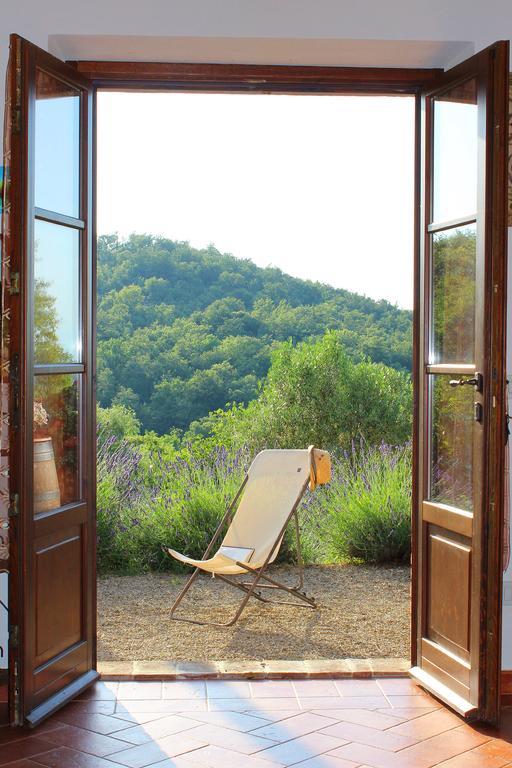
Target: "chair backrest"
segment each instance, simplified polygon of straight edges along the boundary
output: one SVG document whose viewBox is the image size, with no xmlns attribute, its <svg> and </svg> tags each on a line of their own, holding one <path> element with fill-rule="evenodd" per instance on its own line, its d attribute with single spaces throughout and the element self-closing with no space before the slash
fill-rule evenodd
<svg viewBox="0 0 512 768">
<path fill-rule="evenodd" d="M 223 547 L 243 548 L 255 550 L 247 563 L 255 567 L 261 565 L 267 557 L 292 511 L 295 504 L 302 496 L 310 479 L 310 452 L 306 450 L 275 450 L 263 450 L 254 459 L 248 471 L 248 479 L 239 505 L 222 543 Z M 326 452 L 315 449 L 315 457 L 317 461 L 324 456 L 327 462 L 328 456 Z M 270 562 L 276 558 L 281 541 L 278 543 Z"/>
</svg>

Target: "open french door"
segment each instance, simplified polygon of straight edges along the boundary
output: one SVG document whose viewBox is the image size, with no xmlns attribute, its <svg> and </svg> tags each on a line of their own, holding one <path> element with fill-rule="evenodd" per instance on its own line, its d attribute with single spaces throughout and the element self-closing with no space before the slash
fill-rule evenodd
<svg viewBox="0 0 512 768">
<path fill-rule="evenodd" d="M 4 428 L 2 446 L 8 466 L 10 557 L 10 630 L 11 722 L 35 724 L 95 680 L 95 474 L 94 331 L 93 315 L 95 279 L 92 252 L 92 92 L 87 81 L 70 67 L 14 34 L 11 41 L 6 100 L 5 143 L 6 182 L 2 282 L 3 354 L 2 359 Z"/>
<path fill-rule="evenodd" d="M 496 722 L 499 714 L 500 626 L 501 598 L 501 548 L 503 511 L 505 418 L 506 231 L 506 159 L 508 43 L 498 43 L 442 75 L 422 98 L 422 203 L 420 217 L 420 261 L 417 302 L 415 464 L 413 574 L 413 677 L 464 716 Z"/>
<path fill-rule="evenodd" d="M 4 220 L 2 287 L 2 431 L 0 484 L 6 476 L 10 505 L 10 658 L 12 722 L 35 724 L 95 680 L 95 552 L 94 273 L 91 207 L 92 100 L 90 82 L 73 69 L 15 35 L 11 39 L 5 132 L 6 206 Z M 413 631 L 413 677 L 464 715 L 495 721 L 498 717 L 501 589 L 501 552 L 505 418 L 506 134 L 508 46 L 501 42 L 441 76 L 423 98 L 421 255 L 416 298 L 414 488 Z"/>
</svg>

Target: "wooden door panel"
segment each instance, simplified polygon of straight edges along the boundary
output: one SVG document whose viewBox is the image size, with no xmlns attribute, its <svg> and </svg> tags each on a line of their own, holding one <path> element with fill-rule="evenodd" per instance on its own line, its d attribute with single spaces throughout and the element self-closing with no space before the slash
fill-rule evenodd
<svg viewBox="0 0 512 768">
<path fill-rule="evenodd" d="M 10 380 L 11 389 L 20 395 L 10 400 L 10 452 L 18 461 L 10 479 L 10 493 L 17 497 L 19 513 L 12 519 L 12 533 L 18 544 L 17 568 L 19 585 L 12 590 L 19 624 L 15 668 L 20 673 L 14 681 L 16 710 L 14 722 L 36 724 L 98 677 L 95 668 L 95 436 L 93 307 L 95 300 L 92 243 L 92 90 L 89 83 L 70 67 L 15 35 L 11 36 L 11 63 L 17 72 L 10 82 L 11 98 L 16 104 L 16 115 L 7 128 L 15 134 L 11 162 L 18 172 L 14 187 L 21 204 L 11 210 L 11 225 L 20 235 L 11 241 L 7 255 L 19 289 L 9 293 L 11 325 L 11 358 L 18 361 Z"/>
<path fill-rule="evenodd" d="M 427 604 L 427 638 L 450 652 L 455 653 L 465 660 L 469 660 L 470 642 L 470 632 L 471 546 L 470 542 L 456 539 L 448 532 L 430 525 L 428 531 L 427 563 L 426 567 L 429 577 Z"/>
<path fill-rule="evenodd" d="M 53 659 L 47 664 L 43 664 L 34 671 L 34 707 L 38 706 L 56 691 L 62 688 L 63 680 L 67 684 L 76 678 L 77 672 L 81 673 L 86 671 L 87 659 L 87 651 L 86 642 L 78 643 Z"/>
<path fill-rule="evenodd" d="M 423 639 L 421 645 L 421 669 L 426 671 L 429 675 L 438 680 L 452 691 L 463 701 L 468 701 L 471 693 L 470 687 L 471 671 L 469 662 L 464 662 L 459 658 L 455 656 L 450 656 L 445 653 L 440 651 L 438 643 L 433 643 L 426 639 Z"/>
<path fill-rule="evenodd" d="M 467 538 L 471 538 L 473 533 L 473 515 L 463 510 L 457 509 L 448 505 L 423 501 L 422 510 L 423 521 L 453 532 L 458 533 Z"/>
<path fill-rule="evenodd" d="M 83 544 L 82 526 L 68 528 L 34 541 L 36 594 L 35 605 L 36 636 L 35 643 L 35 663 L 38 667 L 83 639 L 83 587 L 82 558 Z"/>
</svg>

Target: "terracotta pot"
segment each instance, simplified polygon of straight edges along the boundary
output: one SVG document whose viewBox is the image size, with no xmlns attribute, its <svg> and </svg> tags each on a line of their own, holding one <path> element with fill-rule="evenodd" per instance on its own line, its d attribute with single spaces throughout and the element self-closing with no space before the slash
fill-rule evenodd
<svg viewBox="0 0 512 768">
<path fill-rule="evenodd" d="M 58 508 L 61 504 L 61 497 L 55 461 L 52 437 L 34 438 L 34 513 L 42 512 Z"/>
</svg>

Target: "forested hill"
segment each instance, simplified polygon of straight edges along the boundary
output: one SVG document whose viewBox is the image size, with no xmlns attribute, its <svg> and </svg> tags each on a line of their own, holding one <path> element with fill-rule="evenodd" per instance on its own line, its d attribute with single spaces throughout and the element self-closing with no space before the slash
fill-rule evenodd
<svg viewBox="0 0 512 768">
<path fill-rule="evenodd" d="M 272 345 L 285 340 L 297 341 L 323 335 L 327 329 L 339 329 L 347 352 L 355 360 L 367 358 L 403 370 L 410 370 L 412 349 L 412 313 L 397 308 L 385 301 L 375 301 L 344 290 L 292 277 L 274 268 L 260 268 L 250 261 L 219 253 L 213 246 L 203 250 L 193 249 L 186 243 L 148 236 L 133 236 L 126 242 L 113 235 L 98 238 L 98 398 L 103 407 L 119 402 L 133 407 L 145 428 L 163 433 L 174 427 L 186 429 L 191 422 L 230 402 L 248 402 L 258 395 L 258 384 L 268 370 Z"/>
</svg>

